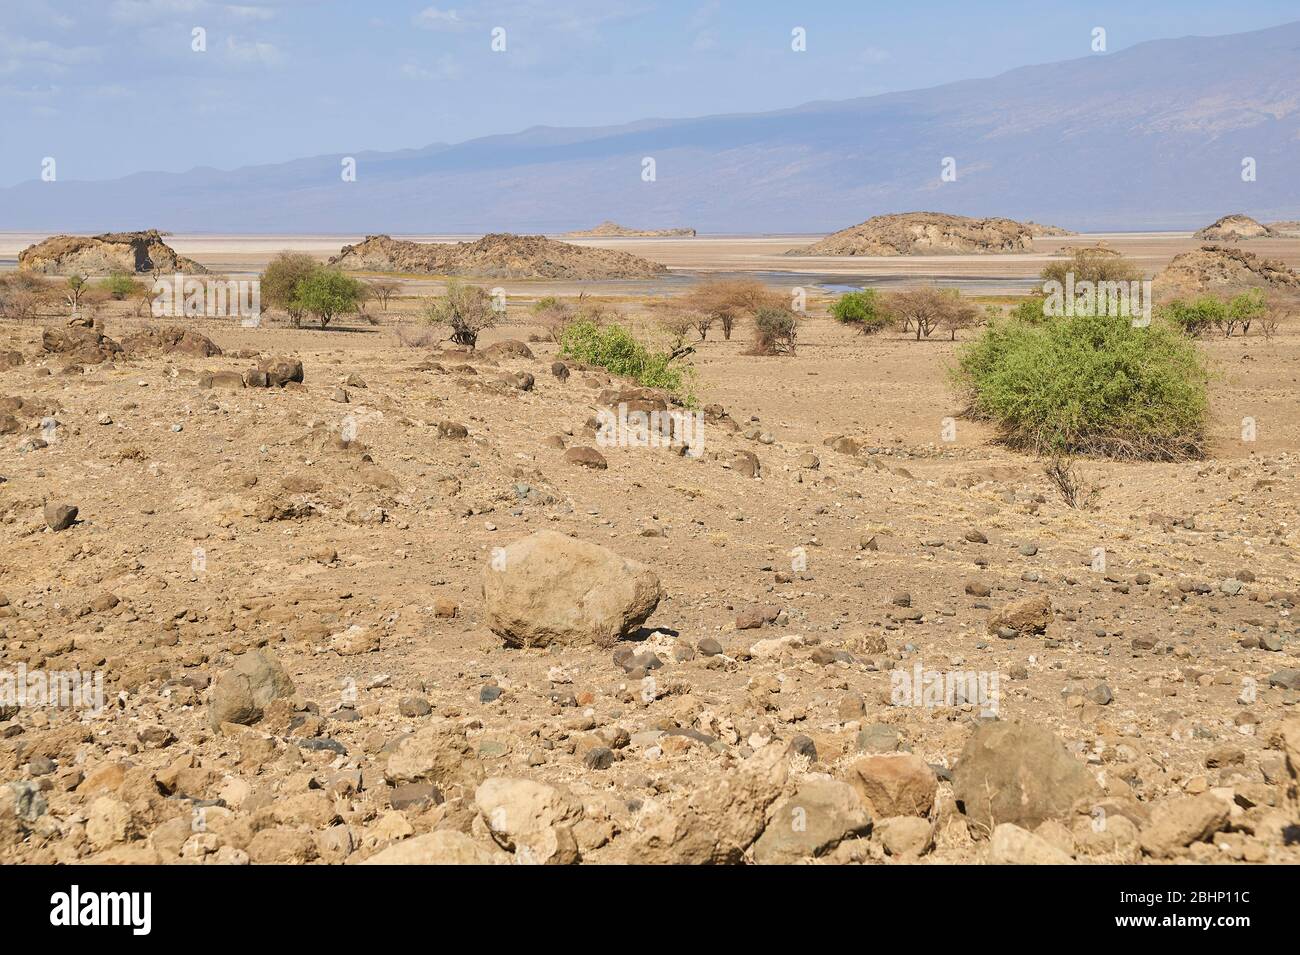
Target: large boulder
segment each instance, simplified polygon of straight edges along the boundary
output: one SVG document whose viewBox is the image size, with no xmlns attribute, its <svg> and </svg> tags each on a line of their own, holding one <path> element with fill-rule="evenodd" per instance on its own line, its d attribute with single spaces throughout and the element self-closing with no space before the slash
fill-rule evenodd
<svg viewBox="0 0 1300 955">
<path fill-rule="evenodd" d="M 254 650 L 241 655 L 235 662 L 234 666 L 217 680 L 212 692 L 209 709 L 209 724 L 216 730 L 223 722 L 250 726 L 262 719 L 268 706 L 274 699 L 291 696 L 294 692 L 294 684 L 278 661 L 266 651 Z"/>
<path fill-rule="evenodd" d="M 495 552 L 484 571 L 482 583 L 487 626 L 511 647 L 541 647 L 558 645 L 610 647 L 618 639 L 635 631 L 654 612 L 662 593 L 657 575 L 643 564 L 622 557 L 607 548 L 550 531 L 540 531 Z"/>
<path fill-rule="evenodd" d="M 268 387 L 282 387 L 291 382 L 304 383 L 304 371 L 302 361 L 296 358 L 278 357 L 273 357 L 260 360 L 256 370 L 265 373 Z"/>
<path fill-rule="evenodd" d="M 1049 598 L 1044 594 L 1011 601 L 990 618 L 987 627 L 989 633 L 996 634 L 1005 629 L 1022 634 L 1045 633 L 1053 618 L 1053 609 Z"/>
<path fill-rule="evenodd" d="M 954 796 L 968 817 L 990 830 L 1002 823 L 1012 823 L 1031 831 L 1045 820 L 1065 816 L 1082 800 L 1099 800 L 1103 793 L 1088 768 L 1074 758 L 1052 732 L 1041 727 L 1011 722 L 989 722 L 978 726 L 972 734 L 952 771 Z"/>
<path fill-rule="evenodd" d="M 42 347 L 47 352 L 61 355 L 75 362 L 86 364 L 98 364 L 112 359 L 124 350 L 119 344 L 91 325 L 70 325 L 64 329 L 44 329 L 42 335 Z"/>
</svg>

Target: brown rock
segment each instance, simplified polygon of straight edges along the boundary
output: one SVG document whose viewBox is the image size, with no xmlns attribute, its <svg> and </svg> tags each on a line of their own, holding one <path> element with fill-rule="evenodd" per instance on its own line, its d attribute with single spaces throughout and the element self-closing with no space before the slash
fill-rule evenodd
<svg viewBox="0 0 1300 955">
<path fill-rule="evenodd" d="M 906 816 L 927 816 L 931 810 L 937 790 L 937 779 L 934 772 L 920 757 L 907 753 L 864 756 L 850 765 L 846 779 L 862 796 L 873 817 Z"/>
<path fill-rule="evenodd" d="M 597 544 L 577 540 L 553 531 L 540 531 L 495 552 L 482 574 L 486 625 L 505 640 L 507 646 L 538 647 L 554 644 L 611 646 L 619 637 L 633 633 L 652 614 L 662 594 L 657 576 L 645 565 L 626 559 Z"/>
</svg>

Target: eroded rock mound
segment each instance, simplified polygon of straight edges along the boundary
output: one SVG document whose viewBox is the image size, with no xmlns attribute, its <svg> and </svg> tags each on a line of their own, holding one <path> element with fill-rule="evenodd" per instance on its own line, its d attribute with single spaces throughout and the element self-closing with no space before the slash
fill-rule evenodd
<svg viewBox="0 0 1300 955">
<path fill-rule="evenodd" d="M 550 531 L 540 531 L 495 552 L 484 571 L 482 582 L 487 626 L 510 646 L 523 647 L 611 645 L 618 639 L 635 631 L 652 613 L 662 596 L 658 576 L 645 565 L 622 557 L 607 548 Z"/>
<path fill-rule="evenodd" d="M 1291 292 L 1300 292 L 1300 276 L 1280 261 L 1263 259 L 1252 252 L 1207 244 L 1199 249 L 1177 255 L 1165 270 L 1156 277 L 1154 285 L 1157 294 L 1165 297 L 1210 292 L 1228 292 L 1250 288 Z"/>
<path fill-rule="evenodd" d="M 1029 228 L 1034 237 L 1059 237 L 1076 235 L 1079 233 L 1057 226 L 1037 223 L 1031 220 L 1025 220 L 1024 225 Z"/>
<path fill-rule="evenodd" d="M 878 216 L 833 234 L 811 245 L 791 252 L 797 255 L 840 255 L 877 256 L 1023 252 L 1032 250 L 1033 229 L 1030 224 L 1003 218 L 979 218 L 928 212 L 918 212 Z"/>
<path fill-rule="evenodd" d="M 42 335 L 42 347 L 47 352 L 63 355 L 72 361 L 87 364 L 98 364 L 112 359 L 123 351 L 122 346 L 117 342 L 103 334 L 97 327 L 79 323 L 70 325 L 63 329 L 44 329 Z"/>
<path fill-rule="evenodd" d="M 1224 216 L 1208 226 L 1194 233 L 1195 238 L 1214 241 L 1230 241 L 1274 236 L 1276 234 L 1271 228 L 1244 214 L 1239 213 Z"/>
<path fill-rule="evenodd" d="M 578 246 L 537 235 L 528 237 L 498 232 L 472 242 L 452 243 L 420 243 L 393 239 L 387 235 L 369 236 L 360 244 L 344 246 L 339 255 L 330 258 L 330 264 L 350 270 L 506 278 L 555 278 L 580 280 L 618 278 L 642 278 L 660 275 L 667 271 L 664 266 L 626 252 Z"/>
<path fill-rule="evenodd" d="M 656 230 L 638 229 L 626 227 L 611 220 L 605 220 L 592 229 L 574 231 L 566 234 L 571 237 L 693 237 L 697 234 L 694 228 L 675 228 Z"/>
<path fill-rule="evenodd" d="M 20 270 L 49 274 L 104 274 L 116 272 L 147 273 L 156 270 L 167 272 L 207 273 L 207 269 L 192 260 L 178 254 L 166 244 L 158 230 L 112 233 L 91 236 L 56 235 L 20 251 L 18 261 Z"/>
<path fill-rule="evenodd" d="M 143 328 L 127 336 L 121 343 L 124 350 L 130 354 L 168 354 L 177 353 L 199 357 L 207 357 L 218 356 L 222 354 L 221 348 L 199 332 L 176 325 Z"/>
</svg>

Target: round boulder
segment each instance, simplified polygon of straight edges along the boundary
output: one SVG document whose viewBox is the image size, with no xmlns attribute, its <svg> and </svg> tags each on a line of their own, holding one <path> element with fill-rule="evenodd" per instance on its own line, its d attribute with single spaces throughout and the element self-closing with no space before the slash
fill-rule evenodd
<svg viewBox="0 0 1300 955">
<path fill-rule="evenodd" d="M 487 626 L 511 647 L 544 647 L 552 644 L 607 647 L 639 628 L 656 608 L 662 593 L 657 575 L 647 566 L 625 558 L 600 545 L 571 538 L 553 531 L 540 531 L 494 552 L 484 572 L 482 583 Z"/>
</svg>

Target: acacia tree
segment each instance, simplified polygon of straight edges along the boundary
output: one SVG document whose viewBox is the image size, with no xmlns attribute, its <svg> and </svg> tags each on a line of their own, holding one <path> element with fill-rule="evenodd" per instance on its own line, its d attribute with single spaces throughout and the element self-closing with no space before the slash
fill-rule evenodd
<svg viewBox="0 0 1300 955">
<path fill-rule="evenodd" d="M 765 308 L 789 310 L 785 296 L 769 288 L 757 279 L 714 279 L 703 282 L 682 297 L 685 307 L 720 322 L 725 340 L 730 340 L 735 323 L 743 316 L 757 317 L 759 311 Z M 703 336 L 706 329 L 700 329 Z"/>
<path fill-rule="evenodd" d="M 380 301 L 383 311 L 387 311 L 390 297 L 401 287 L 397 282 L 379 279 L 374 279 L 367 282 L 370 292 L 374 298 Z"/>
<path fill-rule="evenodd" d="M 282 309 L 288 314 L 294 326 L 299 326 L 304 312 L 297 295 L 299 285 L 321 266 L 308 254 L 283 251 L 273 258 L 260 277 L 261 299 L 270 307 Z"/>
<path fill-rule="evenodd" d="M 1086 280 L 1095 284 L 1101 282 L 1140 281 L 1143 277 L 1142 272 L 1133 261 L 1112 250 L 1099 247 L 1083 247 L 1074 250 L 1068 258 L 1047 263 L 1040 275 L 1046 281 L 1057 281 L 1064 287 L 1068 273 L 1072 275 L 1075 286 Z"/>
<path fill-rule="evenodd" d="M 885 297 L 884 306 L 904 330 L 914 329 L 916 341 L 929 336 L 941 325 L 949 326 L 954 341 L 956 330 L 974 323 L 979 313 L 971 303 L 963 299 L 957 290 L 943 290 L 928 286 L 894 292 Z"/>
<path fill-rule="evenodd" d="M 317 318 L 321 328 L 325 328 L 335 316 L 356 310 L 362 304 L 364 289 L 360 281 L 337 270 L 319 267 L 296 285 L 293 304 L 301 314 L 310 314 Z"/>
<path fill-rule="evenodd" d="M 68 277 L 65 288 L 65 300 L 75 316 L 89 287 L 86 277 L 80 274 L 74 274 Z"/>
<path fill-rule="evenodd" d="M 423 317 L 428 324 L 448 327 L 452 330 L 448 340 L 474 351 L 480 331 L 497 325 L 497 313 L 494 309 L 491 295 L 483 288 L 451 281 L 442 296 L 427 299 L 423 309 Z"/>
</svg>

